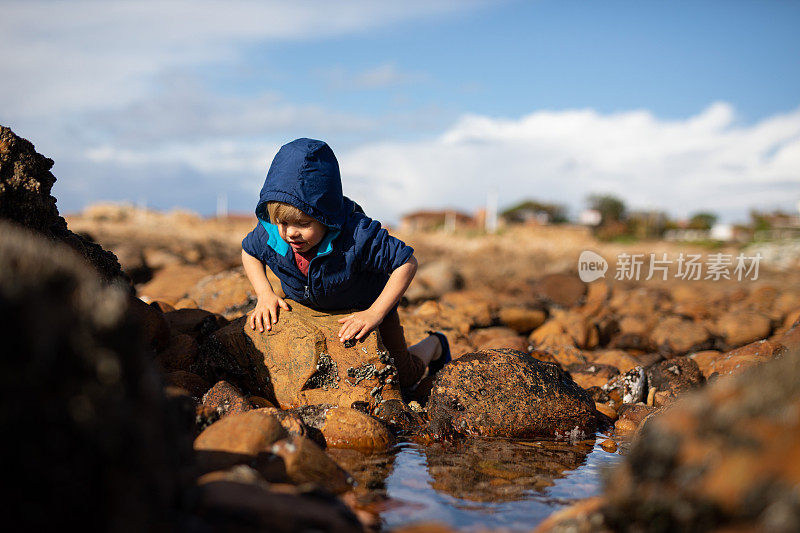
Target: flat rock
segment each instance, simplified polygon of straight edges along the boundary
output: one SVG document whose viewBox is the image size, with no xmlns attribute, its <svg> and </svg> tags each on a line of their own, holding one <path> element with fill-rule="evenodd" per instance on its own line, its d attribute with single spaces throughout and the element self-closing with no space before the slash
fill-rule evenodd
<svg viewBox="0 0 800 533">
<path fill-rule="evenodd" d="M 353 481 L 351 476 L 332 459 L 314 442 L 308 438 L 296 436 L 291 436 L 275 443 L 271 448 L 272 453 L 283 459 L 288 477 L 293 484 L 314 483 L 335 494 L 339 494 L 351 489 Z"/>
<path fill-rule="evenodd" d="M 140 297 L 146 297 L 152 300 L 161 300 L 173 304 L 185 296 L 198 282 L 209 274 L 205 268 L 193 265 L 176 264 L 168 266 L 155 272 L 151 280 L 139 287 L 138 293 Z"/>
<path fill-rule="evenodd" d="M 579 365 L 571 365 L 569 368 L 570 377 L 580 386 L 585 389 L 595 386 L 601 387 L 614 377 L 620 373 L 618 368 L 614 366 L 597 363 L 587 363 Z"/>
<path fill-rule="evenodd" d="M 457 433 L 468 435 L 526 438 L 576 436 L 594 431 L 596 424 L 594 403 L 589 395 L 555 364 L 542 362 L 524 353 L 511 350 L 491 350 L 464 355 L 438 373 L 428 401 L 428 413 L 433 433 L 439 435 Z"/>
<path fill-rule="evenodd" d="M 347 448 L 368 451 L 382 451 L 394 444 L 395 440 L 393 436 L 386 426 L 375 418 L 357 410 L 347 407 L 335 407 L 325 411 L 324 420 L 319 428 L 329 448 Z"/>
<path fill-rule="evenodd" d="M 776 342 L 764 340 L 757 341 L 722 354 L 710 361 L 707 366 L 705 371 L 709 377 L 715 373 L 722 375 L 739 373 L 749 368 L 773 359 L 785 351 L 784 346 Z"/>
<path fill-rule="evenodd" d="M 258 300 L 242 268 L 238 268 L 207 276 L 201 279 L 188 292 L 188 297 L 197 302 L 197 307 L 219 314 L 228 319 L 235 319 L 245 313 Z"/>
<path fill-rule="evenodd" d="M 623 373 L 628 371 L 637 366 L 641 366 L 639 360 L 623 350 L 599 350 L 592 352 L 583 352 L 594 364 L 613 366 Z"/>
</svg>

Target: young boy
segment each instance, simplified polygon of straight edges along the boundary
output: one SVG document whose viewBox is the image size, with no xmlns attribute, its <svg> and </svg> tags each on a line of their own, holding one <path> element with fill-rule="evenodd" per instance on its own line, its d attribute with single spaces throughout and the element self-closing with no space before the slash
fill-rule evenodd
<svg viewBox="0 0 800 533">
<path fill-rule="evenodd" d="M 248 320 L 251 329 L 268 330 L 278 320 L 280 309 L 291 311 L 284 297 L 316 309 L 326 310 L 357 309 L 354 313 L 339 320 L 342 325 L 338 333 L 340 341 L 359 340 L 377 328 L 384 345 L 394 359 L 402 388 L 413 386 L 422 376 L 427 366 L 433 374 L 451 359 L 444 334 L 435 333 L 412 347 L 407 347 L 396 307 L 416 272 L 417 264 L 412 248 L 392 236 L 375 221 L 367 217 L 356 203 L 343 195 L 338 163 L 332 150 L 323 141 L 301 138 L 282 146 L 270 166 L 255 212 L 260 222 L 242 241 L 242 263 L 259 301 Z M 267 279 L 265 266 L 280 279 L 283 296 L 278 295 Z"/>
</svg>

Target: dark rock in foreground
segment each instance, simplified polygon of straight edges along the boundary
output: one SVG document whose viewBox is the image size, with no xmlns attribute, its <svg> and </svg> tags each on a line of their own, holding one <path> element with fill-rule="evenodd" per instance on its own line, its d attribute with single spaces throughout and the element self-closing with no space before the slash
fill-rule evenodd
<svg viewBox="0 0 800 533">
<path fill-rule="evenodd" d="M 121 531 L 160 531 L 173 524 L 181 490 L 181 467 L 190 460 L 191 438 L 168 405 L 137 325 L 128 313 L 128 294 L 120 288 L 103 284 L 76 253 L 17 226 L 0 222 L 0 335 L 4 341 L 0 377 L 3 427 L 11 437 L 4 443 L 4 456 L 8 459 L 3 476 L 13 483 L 13 497 L 5 518 L 25 530 L 67 529 Z"/>
<path fill-rule="evenodd" d="M 578 438 L 594 431 L 597 423 L 594 403 L 588 393 L 578 386 L 558 365 L 540 361 L 525 353 L 512 350 L 489 350 L 465 355 L 447 366 L 438 374 L 430 395 L 428 410 L 432 433 L 436 436 L 458 433 L 468 435 L 520 438 L 544 438 L 561 437 Z"/>
<path fill-rule="evenodd" d="M 56 200 L 50 193 L 56 179 L 50 171 L 54 161 L 36 152 L 32 143 L 16 135 L 8 128 L 0 126 L 0 218 L 14 222 L 37 232 L 54 241 L 59 241 L 67 244 L 92 264 L 103 279 L 108 282 L 123 275 L 115 254 L 105 250 L 97 244 L 68 230 L 65 220 L 59 214 L 56 204 Z"/>
</svg>

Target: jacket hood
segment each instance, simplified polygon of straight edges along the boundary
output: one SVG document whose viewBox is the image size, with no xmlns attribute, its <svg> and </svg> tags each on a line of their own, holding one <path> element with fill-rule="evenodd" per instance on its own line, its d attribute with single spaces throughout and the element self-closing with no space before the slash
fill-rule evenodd
<svg viewBox="0 0 800 533">
<path fill-rule="evenodd" d="M 343 196 L 338 162 L 331 148 L 323 141 L 305 138 L 300 138 L 282 146 L 271 163 L 255 212 L 259 219 L 269 221 L 266 202 L 277 201 L 286 203 L 296 207 L 328 227 L 340 230 L 353 206 Z"/>
</svg>

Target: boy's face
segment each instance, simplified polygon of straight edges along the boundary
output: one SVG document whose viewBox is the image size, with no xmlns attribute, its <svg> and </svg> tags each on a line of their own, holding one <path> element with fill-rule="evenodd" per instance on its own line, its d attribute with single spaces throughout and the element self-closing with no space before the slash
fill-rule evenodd
<svg viewBox="0 0 800 533">
<path fill-rule="evenodd" d="M 312 218 L 307 216 L 289 222 L 280 220 L 276 222 L 280 237 L 290 245 L 294 251 L 302 253 L 310 250 L 320 243 L 326 233 L 327 229 L 324 225 Z"/>
</svg>

